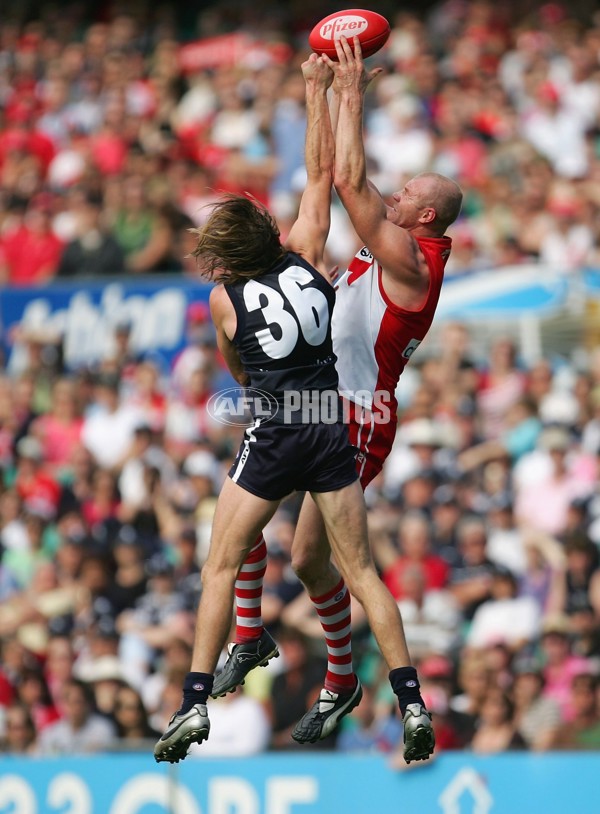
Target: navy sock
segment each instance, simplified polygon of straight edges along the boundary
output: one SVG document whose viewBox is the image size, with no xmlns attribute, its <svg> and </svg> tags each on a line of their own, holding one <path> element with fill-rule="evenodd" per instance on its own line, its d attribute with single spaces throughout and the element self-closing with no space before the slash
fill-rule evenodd
<svg viewBox="0 0 600 814">
<path fill-rule="evenodd" d="M 420 693 L 420 686 L 415 667 L 410 666 L 393 669 L 389 674 L 389 678 L 392 688 L 398 699 L 401 712 L 403 717 L 406 711 L 406 708 L 409 704 L 418 703 L 425 707 L 423 700 Z"/>
<path fill-rule="evenodd" d="M 206 704 L 213 687 L 214 677 L 213 675 L 197 672 L 189 672 L 184 679 L 183 694 L 183 700 L 180 708 L 177 714 L 184 714 L 190 710 L 195 704 Z"/>
</svg>

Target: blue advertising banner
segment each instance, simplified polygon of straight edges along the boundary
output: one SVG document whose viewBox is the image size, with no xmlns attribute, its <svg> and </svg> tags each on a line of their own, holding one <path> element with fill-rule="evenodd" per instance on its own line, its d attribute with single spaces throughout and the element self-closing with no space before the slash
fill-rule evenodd
<svg viewBox="0 0 600 814">
<path fill-rule="evenodd" d="M 105 356 L 113 339 L 115 325 L 128 322 L 131 327 L 131 349 L 139 355 L 151 354 L 168 365 L 185 345 L 186 311 L 191 302 L 207 302 L 211 287 L 179 275 L 166 277 L 153 277 L 139 280 L 127 278 L 85 283 L 59 283 L 37 288 L 5 288 L 0 291 L 0 313 L 4 350 L 9 369 L 16 366 L 16 356 L 23 352 L 22 344 L 15 336 L 37 334 L 63 337 L 65 366 L 72 369 L 94 364 Z"/>
<path fill-rule="evenodd" d="M 313 755 L 268 754 L 246 759 L 189 758 L 178 766 L 156 765 L 150 755 L 127 755 L 80 758 L 27 759 L 6 758 L 0 759 L 0 814 L 339 814 L 525 814 L 541 812 L 545 814 L 598 814 L 600 807 L 597 780 L 600 769 L 600 754 L 506 754 L 481 758 L 465 753 L 447 753 L 427 764 L 417 764 L 405 771 L 392 770 L 384 756 Z"/>
<path fill-rule="evenodd" d="M 546 268 L 537 264 L 525 264 L 516 266 L 446 278 L 443 286 L 435 318 L 465 319 L 480 320 L 484 318 L 502 318 L 518 316 L 524 313 L 543 315 L 552 315 L 565 306 L 572 281 L 560 270 Z"/>
</svg>

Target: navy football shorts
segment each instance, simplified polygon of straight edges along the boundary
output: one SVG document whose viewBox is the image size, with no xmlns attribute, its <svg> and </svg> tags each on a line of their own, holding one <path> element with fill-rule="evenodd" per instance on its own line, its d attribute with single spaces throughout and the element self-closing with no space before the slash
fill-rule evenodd
<svg viewBox="0 0 600 814">
<path fill-rule="evenodd" d="M 358 450 L 350 444 L 347 426 L 342 422 L 337 423 L 279 424 L 272 422 L 261 424 L 259 419 L 246 431 L 235 461 L 228 474 L 233 481 L 254 495 L 270 501 L 281 499 L 294 491 L 326 492 L 340 489 L 358 480 L 355 460 Z"/>
</svg>

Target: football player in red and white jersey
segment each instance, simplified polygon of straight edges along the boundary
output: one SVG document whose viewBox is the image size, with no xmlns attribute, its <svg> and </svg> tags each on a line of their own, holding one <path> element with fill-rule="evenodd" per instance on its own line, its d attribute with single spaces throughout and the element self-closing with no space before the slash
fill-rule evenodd
<svg viewBox="0 0 600 814">
<path fill-rule="evenodd" d="M 367 244 L 358 252 L 339 281 L 331 328 L 341 392 L 347 401 L 351 442 L 358 448 L 357 465 L 363 489 L 380 472 L 394 441 L 397 421 L 395 391 L 403 369 L 431 326 L 443 281 L 444 268 L 451 249 L 451 239 L 444 233 L 460 212 L 462 193 L 455 181 L 436 173 L 423 173 L 408 181 L 389 207 L 367 177 L 362 131 L 364 92 L 379 70 L 365 72 L 359 42 L 354 38 L 354 54 L 343 36 L 336 44 L 338 63 L 324 58 L 335 75 L 332 120 L 336 138 L 334 185 L 359 237 Z M 307 494 L 301 511 L 292 548 L 292 566 L 305 586 L 319 616 L 325 635 L 329 660 L 323 690 L 336 698 L 350 693 L 357 682 L 352 667 L 350 616 L 350 598 L 343 580 L 331 562 L 323 522 L 314 501 Z M 239 575 L 236 642 L 248 644 L 248 635 L 266 637 L 260 618 L 260 589 L 256 579 L 257 565 L 250 554 Z M 390 672 L 407 730 L 417 722 L 423 723 L 420 705 L 410 703 L 411 694 L 419 685 L 413 667 Z M 214 696 L 231 690 L 231 679 L 265 661 L 258 647 L 255 660 L 245 651 L 244 666 L 233 669 L 236 649 L 232 646 L 224 674 L 216 679 Z M 292 736 L 303 741 L 303 731 L 329 733 L 327 704 L 311 708 Z M 252 608 L 244 585 L 252 586 Z M 406 760 L 412 755 L 405 749 Z"/>
</svg>

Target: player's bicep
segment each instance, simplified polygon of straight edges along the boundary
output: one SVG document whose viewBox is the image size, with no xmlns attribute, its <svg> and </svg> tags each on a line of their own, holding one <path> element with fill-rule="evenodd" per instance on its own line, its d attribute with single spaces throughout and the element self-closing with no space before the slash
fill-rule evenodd
<svg viewBox="0 0 600 814">
<path fill-rule="evenodd" d="M 418 247 L 413 237 L 404 229 L 392 223 L 386 219 L 375 224 L 372 229 L 363 236 L 358 233 L 373 255 L 381 265 L 389 274 L 401 278 L 408 283 L 418 281 L 419 265 L 417 257 Z"/>
</svg>

